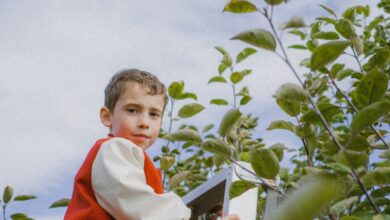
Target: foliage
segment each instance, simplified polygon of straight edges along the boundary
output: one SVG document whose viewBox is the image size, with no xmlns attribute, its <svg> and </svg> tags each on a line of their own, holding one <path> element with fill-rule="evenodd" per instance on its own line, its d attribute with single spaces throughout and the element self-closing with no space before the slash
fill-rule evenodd
<svg viewBox="0 0 390 220">
<path fill-rule="evenodd" d="M 0 200 L 0 204 L 2 207 L 3 215 L 3 219 L 6 220 L 7 218 L 6 210 L 8 206 L 14 202 L 26 201 L 29 200 L 34 199 L 37 197 L 33 195 L 22 195 L 16 196 L 15 197 L 13 188 L 10 186 L 6 186 L 3 191 L 3 193 L 2 200 Z M 32 220 L 32 218 L 29 218 L 26 214 L 22 213 L 15 213 L 9 216 L 13 220 Z"/>
<path fill-rule="evenodd" d="M 259 178 L 275 179 L 278 173 L 281 180 L 278 189 L 283 200 L 272 219 L 388 219 L 390 210 L 389 189 L 390 146 L 385 137 L 389 134 L 390 91 L 389 87 L 390 65 L 389 35 L 390 21 L 386 14 L 370 18 L 370 6 L 354 6 L 347 9 L 340 15 L 326 5 L 320 5 L 330 16 L 319 17 L 308 26 L 303 17 L 295 16 L 283 23 L 276 30 L 272 14 L 283 1 L 270 1 L 260 2 L 241 0 L 232 0 L 227 2 L 224 11 L 239 14 L 256 12 L 263 16 L 270 27 L 260 27 L 249 30 L 245 30 L 231 38 L 258 48 L 265 53 L 269 52 L 276 53 L 287 65 L 300 84 L 285 83 L 275 92 L 274 97 L 281 110 L 296 121 L 274 120 L 266 130 L 281 129 L 294 134 L 302 143 L 297 154 L 290 158 L 295 169 L 280 168 L 279 164 L 283 157 L 283 153 L 287 148 L 281 143 L 268 147 L 258 143 L 248 146 L 249 152 L 241 152 L 242 139 L 235 139 L 229 147 L 231 155 L 216 150 L 210 151 L 222 155 L 231 162 L 239 160 L 249 161 Z M 289 46 L 288 48 L 304 50 L 308 57 L 298 64 L 307 71 L 299 73 L 291 62 L 281 37 L 284 32 L 298 36 L 301 42 Z M 239 194 L 248 189 L 251 183 L 246 184 L 241 181 L 234 184 L 231 193 Z M 390 5 L 388 0 L 383 0 L 377 5 L 387 13 Z M 223 50 L 224 60 L 230 60 L 227 51 Z M 232 66 L 230 62 L 225 62 L 224 67 Z M 240 130 L 233 130 L 236 138 Z M 227 82 L 222 80 L 209 80 L 213 82 Z M 243 157 L 234 156 L 245 153 Z M 259 210 L 259 217 L 264 213 Z M 342 88 L 349 84 L 350 88 Z"/>
</svg>

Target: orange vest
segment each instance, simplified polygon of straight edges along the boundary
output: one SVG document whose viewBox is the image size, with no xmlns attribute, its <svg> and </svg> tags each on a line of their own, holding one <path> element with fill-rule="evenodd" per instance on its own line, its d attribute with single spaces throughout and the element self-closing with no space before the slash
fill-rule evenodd
<svg viewBox="0 0 390 220">
<path fill-rule="evenodd" d="M 83 220 L 87 219 L 102 220 L 110 220 L 114 219 L 99 205 L 97 201 L 92 187 L 91 178 L 92 165 L 101 146 L 105 141 L 106 141 L 113 137 L 110 134 L 110 137 L 98 140 L 91 149 L 81 167 L 75 177 L 74 185 L 73 194 L 64 217 L 65 220 Z M 146 183 L 154 189 L 155 193 L 160 194 L 164 192 L 162 184 L 161 175 L 161 170 L 156 169 L 154 165 L 145 151 L 143 151 L 145 157 L 144 166 L 144 170 L 146 181 Z"/>
</svg>

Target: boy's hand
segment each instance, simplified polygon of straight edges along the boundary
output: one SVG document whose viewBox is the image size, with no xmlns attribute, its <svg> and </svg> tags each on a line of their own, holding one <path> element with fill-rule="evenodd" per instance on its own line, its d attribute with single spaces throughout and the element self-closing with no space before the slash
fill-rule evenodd
<svg viewBox="0 0 390 220">
<path fill-rule="evenodd" d="M 231 215 L 226 216 L 221 219 L 223 220 L 240 220 L 239 216 L 235 214 L 231 214 Z"/>
</svg>

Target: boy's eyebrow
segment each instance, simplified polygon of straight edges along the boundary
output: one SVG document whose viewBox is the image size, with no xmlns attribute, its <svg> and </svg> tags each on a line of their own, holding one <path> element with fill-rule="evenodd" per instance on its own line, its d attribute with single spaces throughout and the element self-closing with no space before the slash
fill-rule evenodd
<svg viewBox="0 0 390 220">
<path fill-rule="evenodd" d="M 141 105 L 133 103 L 128 103 L 130 104 L 127 104 L 123 107 L 143 107 Z"/>
<path fill-rule="evenodd" d="M 163 111 L 157 108 L 151 107 L 150 109 L 153 111 L 160 113 Z"/>
<path fill-rule="evenodd" d="M 125 108 L 128 107 L 132 107 L 143 108 L 143 106 L 139 104 L 134 103 L 131 103 L 127 104 L 124 106 Z M 150 110 L 155 111 L 160 113 L 163 111 L 160 109 L 155 107 L 151 107 Z"/>
</svg>

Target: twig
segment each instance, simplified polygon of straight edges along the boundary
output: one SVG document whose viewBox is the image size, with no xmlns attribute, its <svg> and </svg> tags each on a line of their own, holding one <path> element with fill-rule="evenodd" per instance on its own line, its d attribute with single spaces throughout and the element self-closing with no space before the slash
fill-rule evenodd
<svg viewBox="0 0 390 220">
<path fill-rule="evenodd" d="M 307 158 L 307 163 L 309 167 L 312 167 L 311 157 L 310 156 L 310 152 L 306 143 L 305 139 L 303 138 L 301 138 L 301 140 L 304 146 Z M 296 117 L 298 124 L 299 127 L 302 128 L 301 123 L 300 124 L 299 120 L 297 116 Z"/>
<path fill-rule="evenodd" d="M 355 177 L 357 182 L 360 187 L 360 188 L 364 189 L 363 191 L 367 198 L 370 204 L 374 209 L 374 210 L 377 215 L 380 211 L 379 209 L 373 201 L 370 195 L 369 195 L 367 190 L 361 181 L 358 175 L 355 170 L 356 169 L 352 169 L 352 172 Z"/>
<path fill-rule="evenodd" d="M 286 194 L 278 188 L 274 186 L 271 185 L 265 181 L 255 173 L 252 171 L 241 165 L 241 164 L 234 160 L 230 157 L 226 156 L 225 158 L 227 159 L 231 162 L 238 166 L 242 169 L 246 171 L 261 181 L 262 183 L 263 184 L 268 187 L 276 191 L 285 196 L 287 196 L 287 194 Z"/>
</svg>

